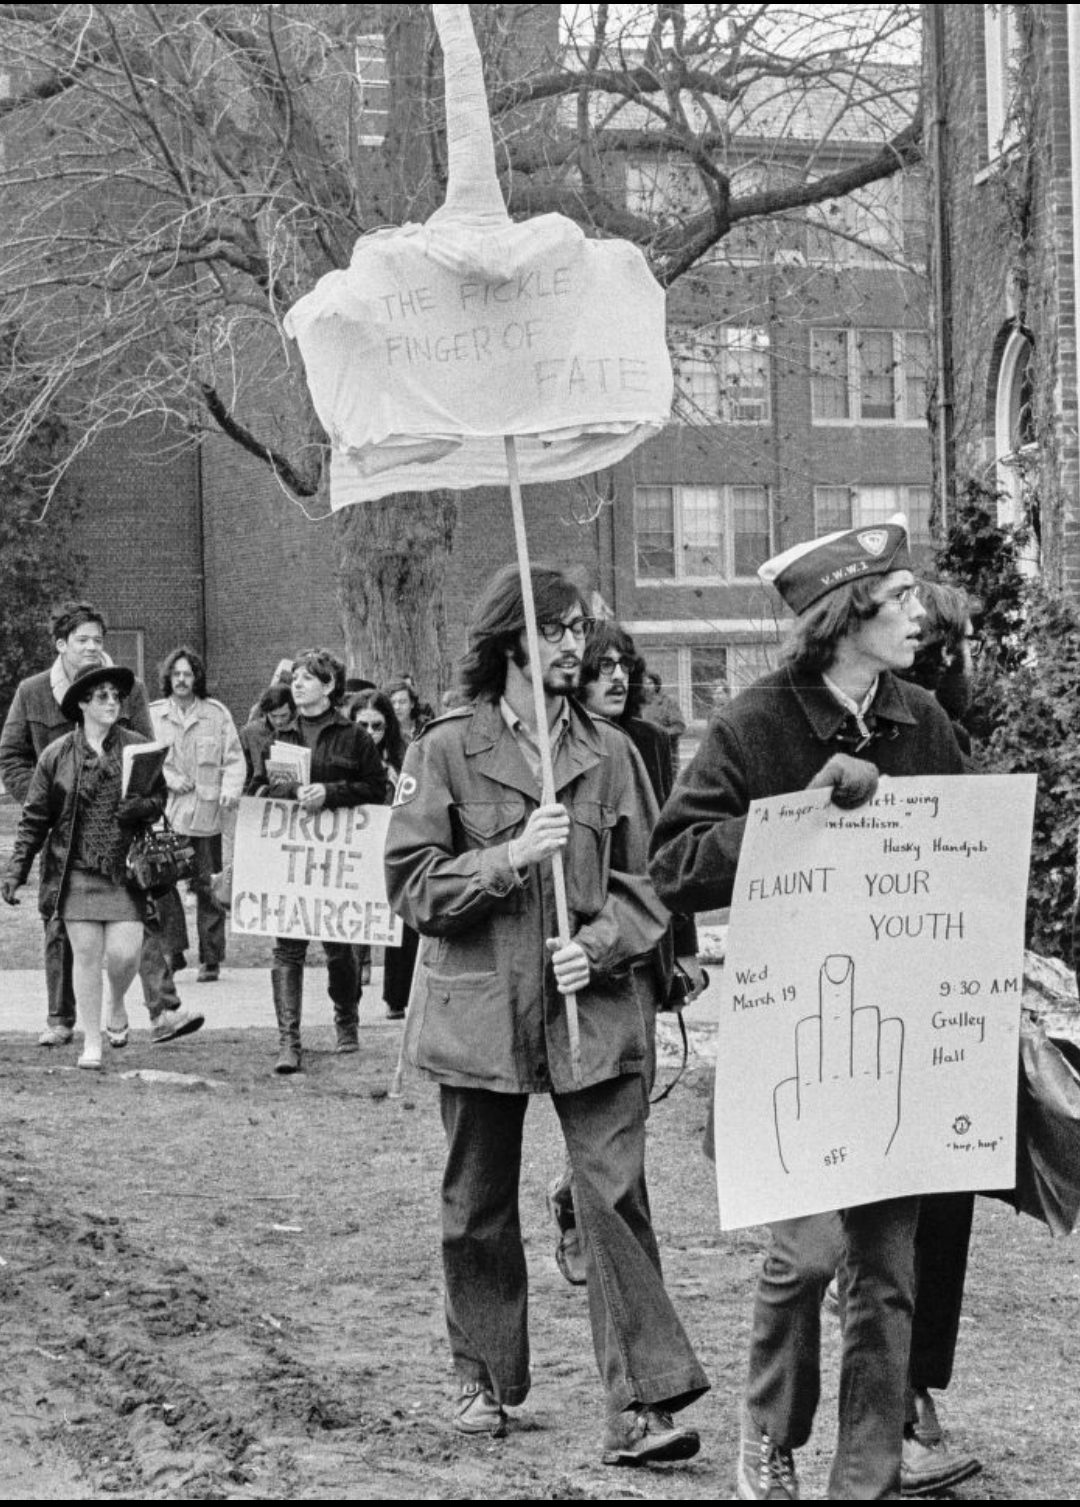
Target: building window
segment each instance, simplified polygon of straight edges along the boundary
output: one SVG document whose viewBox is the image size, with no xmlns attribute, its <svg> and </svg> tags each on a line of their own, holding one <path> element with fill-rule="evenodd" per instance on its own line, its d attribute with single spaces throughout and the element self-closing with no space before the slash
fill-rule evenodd
<svg viewBox="0 0 1080 1507">
<path fill-rule="evenodd" d="M 747 486 L 640 486 L 634 493 L 635 573 L 638 585 L 672 581 L 706 583 L 751 577 L 771 552 L 769 495 L 766 488 Z"/>
<path fill-rule="evenodd" d="M 930 544 L 931 489 L 927 486 L 913 484 L 901 486 L 847 486 L 823 485 L 814 487 L 814 512 L 815 534 L 820 535 L 844 529 L 866 527 L 887 521 L 894 513 L 901 512 L 907 516 L 910 536 L 914 544 Z"/>
<path fill-rule="evenodd" d="M 894 260 L 904 255 L 904 196 L 902 175 L 895 175 L 852 191 L 842 198 L 827 200 L 808 209 L 807 257 L 810 262 L 832 265 L 880 265 L 882 259 Z"/>
<path fill-rule="evenodd" d="M 779 644 L 774 641 L 731 642 L 727 640 L 703 638 L 693 643 L 646 645 L 640 649 L 649 670 L 660 675 L 665 691 L 674 696 L 688 724 L 702 724 L 740 691 L 776 667 Z"/>
<path fill-rule="evenodd" d="M 995 414 L 995 451 L 999 525 L 1030 526 L 1031 540 L 1021 553 L 1020 564 L 1025 573 L 1035 574 L 1039 567 L 1039 519 L 1036 494 L 1033 486 L 1038 464 L 1038 447 L 1033 405 L 1034 396 L 1032 362 L 1034 348 L 1029 338 L 1020 329 L 1013 329 L 1002 354 L 998 375 Z"/>
<path fill-rule="evenodd" d="M 985 75 L 987 138 L 987 159 L 991 164 L 1008 151 L 1018 140 L 1017 124 L 1013 112 L 1016 62 L 1020 43 L 1015 7 L 1011 5 L 984 5 Z"/>
<path fill-rule="evenodd" d="M 363 33 L 354 38 L 355 75 L 359 88 L 359 117 L 358 140 L 361 146 L 378 146 L 384 143 L 388 129 L 390 108 L 390 89 L 386 66 L 385 39 L 381 33 Z"/>
<path fill-rule="evenodd" d="M 929 338 L 925 332 L 877 330 L 811 329 L 811 392 L 812 418 L 814 423 L 925 423 L 928 398 Z"/>
<path fill-rule="evenodd" d="M 107 651 L 114 662 L 129 669 L 142 681 L 144 677 L 144 630 L 138 629 L 109 627 L 107 635 Z M 151 688 L 151 699 L 158 694 L 156 688 Z"/>
<path fill-rule="evenodd" d="M 721 327 L 710 331 L 697 332 L 676 342 L 673 355 L 676 384 L 675 415 L 685 422 L 769 423 L 771 419 L 769 335 L 761 328 Z"/>
</svg>

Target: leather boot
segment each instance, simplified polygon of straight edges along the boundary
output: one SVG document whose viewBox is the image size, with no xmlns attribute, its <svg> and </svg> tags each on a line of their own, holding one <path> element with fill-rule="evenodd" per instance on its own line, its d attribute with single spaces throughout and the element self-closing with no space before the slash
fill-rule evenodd
<svg viewBox="0 0 1080 1507">
<path fill-rule="evenodd" d="M 359 986 L 360 964 L 354 947 L 335 947 L 327 950 L 328 992 L 333 1003 L 337 1054 L 347 1054 L 359 1052 L 358 1031 L 358 1001 L 361 991 Z"/>
<path fill-rule="evenodd" d="M 274 965 L 271 970 L 272 991 L 279 1032 L 279 1055 L 273 1071 L 280 1074 L 290 1074 L 302 1071 L 300 1033 L 303 978 L 303 968 L 298 963 Z"/>
</svg>

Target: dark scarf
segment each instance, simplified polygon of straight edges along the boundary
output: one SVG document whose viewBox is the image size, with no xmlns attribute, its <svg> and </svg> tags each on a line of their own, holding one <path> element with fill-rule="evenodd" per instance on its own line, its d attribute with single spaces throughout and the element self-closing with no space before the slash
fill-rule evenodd
<svg viewBox="0 0 1080 1507">
<path fill-rule="evenodd" d="M 126 857 L 130 836 L 121 831 L 115 814 L 121 797 L 122 764 L 121 759 L 122 744 L 113 728 L 106 737 L 100 757 L 92 750 L 81 726 L 76 735 L 76 749 L 79 757 L 78 798 L 74 839 L 74 850 L 84 868 L 100 873 L 114 883 L 123 883 Z"/>
</svg>

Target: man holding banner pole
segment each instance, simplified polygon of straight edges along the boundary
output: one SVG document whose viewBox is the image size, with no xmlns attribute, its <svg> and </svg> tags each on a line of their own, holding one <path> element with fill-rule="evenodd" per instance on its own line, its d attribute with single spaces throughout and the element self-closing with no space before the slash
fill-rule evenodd
<svg viewBox="0 0 1080 1507">
<path fill-rule="evenodd" d="M 477 606 L 460 680 L 472 703 L 434 721 L 408 749 L 384 851 L 391 907 L 421 934 L 422 947 L 406 1031 L 406 1057 L 438 1083 L 448 1150 L 442 1190 L 443 1254 L 450 1344 L 461 1386 L 453 1424 L 463 1434 L 503 1435 L 507 1407 L 522 1404 L 530 1389 L 526 1271 L 517 1204 L 523 1129 L 529 1094 L 550 1093 L 574 1169 L 578 1218 L 586 1234 L 586 1273 L 593 1341 L 608 1406 L 603 1462 L 628 1466 L 690 1458 L 699 1448 L 698 1434 L 672 1420 L 709 1385 L 664 1287 L 644 1176 L 645 1121 L 656 1008 L 664 983 L 656 949 L 669 920 L 644 874 L 647 838 L 656 810 L 642 763 L 622 733 L 585 713 L 569 697 L 579 681 L 587 621 L 576 587 L 554 570 L 532 568 L 538 664 L 529 658 L 522 582 L 513 566 L 496 576 Z M 550 856 L 565 853 L 571 939 L 559 942 Z M 550 740 L 556 800 L 543 805 L 539 738 Z M 575 1071 L 565 1004 L 571 992 L 579 999 L 580 1060 Z M 546 727 L 537 728 L 533 676 L 541 677 Z"/>
<path fill-rule="evenodd" d="M 665 807 L 653 836 L 650 872 L 660 896 L 673 910 L 698 911 L 729 905 L 750 802 L 807 788 L 831 787 L 836 805 L 856 807 L 873 797 L 879 776 L 961 774 L 962 758 L 946 714 L 930 694 L 895 677 L 913 663 L 924 615 L 910 566 L 906 521 L 899 515 L 881 526 L 842 531 L 796 546 L 760 567 L 761 579 L 772 583 L 797 617 L 785 666 L 750 687 L 714 718 L 696 756 Z M 872 1500 L 898 1496 L 915 1279 L 915 1234 L 920 1199 L 902 1196 L 839 1211 L 847 1282 L 841 1369 L 838 1436 L 827 1495 L 831 1500 Z M 774 1222 L 759 1282 L 752 1327 L 749 1375 L 743 1412 L 737 1491 L 739 1499 L 796 1500 L 799 1493 L 793 1453 L 809 1439 L 820 1391 L 820 1303 L 837 1261 L 833 1216 L 813 1215 Z"/>
</svg>

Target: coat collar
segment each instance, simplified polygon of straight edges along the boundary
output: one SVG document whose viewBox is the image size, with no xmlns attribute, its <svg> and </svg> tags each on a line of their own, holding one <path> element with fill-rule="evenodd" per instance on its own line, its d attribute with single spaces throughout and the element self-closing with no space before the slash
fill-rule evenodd
<svg viewBox="0 0 1080 1507">
<path fill-rule="evenodd" d="M 476 760 L 476 769 L 488 778 L 514 789 L 533 800 L 538 797 L 537 783 L 514 737 L 503 718 L 497 701 L 476 702 L 465 737 L 465 755 Z M 558 748 L 554 763 L 556 793 L 562 791 L 584 772 L 599 763 L 603 752 L 601 736 L 591 718 L 573 701 L 568 698 L 570 725 Z"/>
<path fill-rule="evenodd" d="M 849 718 L 849 714 L 828 691 L 821 676 L 816 674 L 799 679 L 791 666 L 786 671 L 790 685 L 816 737 L 823 742 L 835 741 Z M 903 683 L 887 671 L 882 671 L 879 678 L 878 691 L 867 715 L 870 722 L 881 719 L 898 725 L 915 725 L 917 721 L 905 695 Z"/>
</svg>

